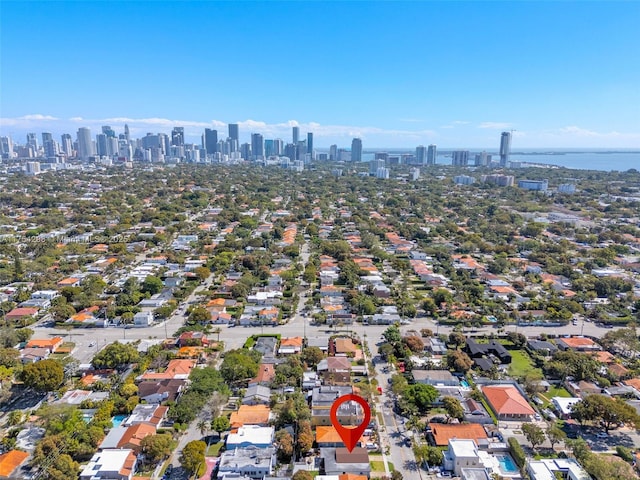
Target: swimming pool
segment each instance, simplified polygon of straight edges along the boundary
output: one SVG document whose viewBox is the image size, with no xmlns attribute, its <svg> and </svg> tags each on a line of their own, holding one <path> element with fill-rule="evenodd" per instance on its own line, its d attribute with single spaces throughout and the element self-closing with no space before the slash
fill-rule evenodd
<svg viewBox="0 0 640 480">
<path fill-rule="evenodd" d="M 469 383 L 465 380 L 461 380 L 460 383 L 461 386 L 465 388 L 469 388 Z"/>
<path fill-rule="evenodd" d="M 129 416 L 124 414 L 120 414 L 113 417 L 112 418 L 112 423 L 114 428 L 115 428 L 121 425 L 121 423 Z"/>
<path fill-rule="evenodd" d="M 503 454 L 501 455 L 496 455 L 500 466 L 500 470 L 505 474 L 510 474 L 518 472 L 518 468 L 515 463 L 513 459 L 508 455 Z"/>
</svg>

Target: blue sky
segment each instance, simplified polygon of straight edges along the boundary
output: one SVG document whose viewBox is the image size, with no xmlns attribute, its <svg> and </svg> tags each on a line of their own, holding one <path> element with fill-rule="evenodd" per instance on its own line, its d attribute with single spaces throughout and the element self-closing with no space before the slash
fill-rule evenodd
<svg viewBox="0 0 640 480">
<path fill-rule="evenodd" d="M 443 147 L 497 147 L 501 130 L 515 129 L 513 147 L 640 147 L 640 27 L 640 2 L 419 2 L 273 2 L 142 1 L 138 2 L 15 2 L 3 0 L 0 5 L 0 132 L 22 142 L 27 131 L 75 134 L 78 127 L 111 124 L 117 131 L 128 121 L 134 135 L 170 130 L 172 126 L 184 126 L 188 137 L 194 141 L 207 125 L 225 129 L 226 123 L 241 123 L 241 142 L 254 132 L 290 140 L 290 125 L 300 125 L 301 132 L 314 131 L 318 148 L 335 143 L 348 147 L 353 136 L 362 136 L 364 147 L 410 147 L 433 142 Z"/>
</svg>

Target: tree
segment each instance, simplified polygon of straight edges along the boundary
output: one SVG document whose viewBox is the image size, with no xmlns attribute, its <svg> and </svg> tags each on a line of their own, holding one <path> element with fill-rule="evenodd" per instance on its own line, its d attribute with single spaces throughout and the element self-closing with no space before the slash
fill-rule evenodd
<svg viewBox="0 0 640 480">
<path fill-rule="evenodd" d="M 206 280 L 212 272 L 206 267 L 197 267 L 193 270 L 198 279 L 202 282 Z"/>
<path fill-rule="evenodd" d="M 10 368 L 17 366 L 19 362 L 20 352 L 14 348 L 10 348 L 0 347 L 0 365 L 5 367 Z"/>
<path fill-rule="evenodd" d="M 403 401 L 415 406 L 421 414 L 422 413 L 429 409 L 439 395 L 438 391 L 432 385 L 418 384 L 414 384 L 407 387 L 402 398 Z"/>
<path fill-rule="evenodd" d="M 194 475 L 205 460 L 206 443 L 203 441 L 194 440 L 187 443 L 183 449 L 179 460 L 181 464 L 186 470 Z"/>
<path fill-rule="evenodd" d="M 64 371 L 62 365 L 53 359 L 45 359 L 25 366 L 22 372 L 22 379 L 25 385 L 38 391 L 45 392 L 52 391 L 61 385 L 64 379 Z"/>
<path fill-rule="evenodd" d="M 459 348 L 465 345 L 466 341 L 466 339 L 465 335 L 459 332 L 451 332 L 449 335 L 449 343 L 451 343 L 457 348 Z"/>
<path fill-rule="evenodd" d="M 299 470 L 292 476 L 292 480 L 313 480 L 313 476 L 309 471 L 303 470 Z"/>
<path fill-rule="evenodd" d="M 143 280 L 141 287 L 141 293 L 147 293 L 153 295 L 160 293 L 163 289 L 164 285 L 161 279 L 153 275 L 149 275 Z"/>
<path fill-rule="evenodd" d="M 302 352 L 302 360 L 307 366 L 311 368 L 315 368 L 318 364 L 324 357 L 324 353 L 322 351 L 319 347 L 306 347 Z"/>
<path fill-rule="evenodd" d="M 62 454 L 53 460 L 53 464 L 44 468 L 46 474 L 46 478 L 52 480 L 67 480 L 71 478 L 77 478 L 80 468 L 78 463 L 68 454 Z"/>
<path fill-rule="evenodd" d="M 230 422 L 228 416 L 218 416 L 212 420 L 211 425 L 211 429 L 217 433 L 219 437 L 223 431 L 228 430 L 230 426 Z"/>
<path fill-rule="evenodd" d="M 465 373 L 472 368 L 473 362 L 469 356 L 465 352 L 457 350 L 447 352 L 446 356 L 446 360 L 447 366 L 457 372 Z"/>
<path fill-rule="evenodd" d="M 528 395 L 532 397 L 544 391 L 544 387 L 541 383 L 543 379 L 542 374 L 535 372 L 530 372 L 525 375 L 523 381 L 523 385 L 525 390 Z"/>
<path fill-rule="evenodd" d="M 223 361 L 220 367 L 220 372 L 227 383 L 232 384 L 255 377 L 258 371 L 258 360 L 249 352 L 245 350 L 233 350 L 226 353 Z"/>
<path fill-rule="evenodd" d="M 401 334 L 399 328 L 394 325 L 389 327 L 384 331 L 382 335 L 387 342 L 393 345 L 401 342 L 402 340 Z"/>
<path fill-rule="evenodd" d="M 533 423 L 523 423 L 521 428 L 523 433 L 531 445 L 534 451 L 537 445 L 541 445 L 545 439 L 545 435 L 543 429 L 537 425 Z"/>
<path fill-rule="evenodd" d="M 285 428 L 277 431 L 275 437 L 277 445 L 278 459 L 281 463 L 288 463 L 290 462 L 294 452 L 294 442 L 293 438 L 289 432 Z"/>
<path fill-rule="evenodd" d="M 421 338 L 415 335 L 411 335 L 404 338 L 404 342 L 407 347 L 411 352 L 418 353 L 422 352 L 424 349 L 424 344 Z"/>
<path fill-rule="evenodd" d="M 459 400 L 454 397 L 449 396 L 445 396 L 442 400 L 444 409 L 446 410 L 449 417 L 457 419 L 461 421 L 464 417 L 464 409 L 461 404 Z"/>
<path fill-rule="evenodd" d="M 441 465 L 443 461 L 443 453 L 439 448 L 430 446 L 425 444 L 420 444 L 418 445 L 414 445 L 413 450 L 415 458 L 417 462 L 422 463 L 426 462 L 430 466 L 434 466 Z"/>
<path fill-rule="evenodd" d="M 524 347 L 527 343 L 527 338 L 524 334 L 516 332 L 511 331 L 507 333 L 507 339 L 512 342 L 515 346 L 520 348 Z"/>
<path fill-rule="evenodd" d="M 590 421 L 597 421 L 604 428 L 606 432 L 622 424 L 629 423 L 636 425 L 640 425 L 640 417 L 632 406 L 628 405 L 624 400 L 617 398 L 613 398 L 600 394 L 592 394 L 572 406 L 572 414 L 579 422 Z"/>
<path fill-rule="evenodd" d="M 156 463 L 170 455 L 174 447 L 175 442 L 170 434 L 166 433 L 155 434 L 144 437 L 141 442 L 142 453 L 144 453 L 148 463 Z"/>
<path fill-rule="evenodd" d="M 199 305 L 192 309 L 187 321 L 191 324 L 203 324 L 208 323 L 211 319 L 211 315 L 208 310 L 204 307 Z"/>
<path fill-rule="evenodd" d="M 93 366 L 97 368 L 118 368 L 139 361 L 139 354 L 135 345 L 129 344 L 123 344 L 116 341 L 103 349 L 99 353 L 95 355 L 92 361 Z"/>
<path fill-rule="evenodd" d="M 297 442 L 296 442 L 299 452 L 304 453 L 308 452 L 312 447 L 314 439 L 309 421 L 303 421 L 299 422 L 299 426 Z"/>
<path fill-rule="evenodd" d="M 52 313 L 53 317 L 56 322 L 62 322 L 68 319 L 72 316 L 76 314 L 76 310 L 71 304 L 67 303 L 62 303 L 51 308 L 50 312 Z"/>
<path fill-rule="evenodd" d="M 547 429 L 546 434 L 548 439 L 551 444 L 552 449 L 554 449 L 555 444 L 558 444 L 562 442 L 567 438 L 567 434 L 555 423 L 552 423 Z"/>
</svg>

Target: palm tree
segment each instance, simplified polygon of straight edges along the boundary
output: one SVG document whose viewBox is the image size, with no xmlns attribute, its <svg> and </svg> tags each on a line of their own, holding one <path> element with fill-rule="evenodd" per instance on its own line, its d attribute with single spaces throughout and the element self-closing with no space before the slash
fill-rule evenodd
<svg viewBox="0 0 640 480">
<path fill-rule="evenodd" d="M 221 328 L 220 327 L 217 327 L 212 330 L 212 333 L 217 335 L 217 342 L 221 341 L 219 339 L 220 336 L 221 330 Z"/>
</svg>

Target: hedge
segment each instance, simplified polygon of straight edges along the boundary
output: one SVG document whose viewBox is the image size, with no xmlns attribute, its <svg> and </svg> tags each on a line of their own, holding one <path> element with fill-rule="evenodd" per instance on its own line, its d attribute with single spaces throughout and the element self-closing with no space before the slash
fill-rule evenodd
<svg viewBox="0 0 640 480">
<path fill-rule="evenodd" d="M 525 453 L 523 449 L 520 445 L 515 438 L 512 437 L 508 439 L 508 443 L 510 448 L 510 452 L 515 461 L 519 468 L 524 468 L 526 461 L 526 457 Z"/>
</svg>

